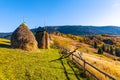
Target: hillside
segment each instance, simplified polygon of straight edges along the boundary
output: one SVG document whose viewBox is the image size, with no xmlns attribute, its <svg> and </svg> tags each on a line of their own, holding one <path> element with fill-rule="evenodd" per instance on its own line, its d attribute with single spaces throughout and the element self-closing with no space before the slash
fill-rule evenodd
<svg viewBox="0 0 120 80">
<path fill-rule="evenodd" d="M 94 66 L 107 73 L 114 77 L 118 80 L 120 79 L 120 69 L 119 71 L 120 67 L 120 62 L 118 61 L 116 61 L 110 58 L 103 55 L 103 54 L 106 54 L 106 52 L 105 52 L 102 54 L 98 54 L 97 51 L 98 50 L 94 48 L 90 45 L 76 41 L 65 36 L 64 37 L 62 36 L 57 36 L 53 35 L 54 40 L 55 44 L 61 47 L 65 48 L 69 50 L 74 49 L 77 47 L 78 47 L 78 52 L 79 50 L 81 54 L 82 52 L 82 58 L 83 58 Z M 100 80 L 110 80 L 108 79 L 104 76 L 95 70 L 94 70 L 89 67 L 87 67 L 89 71 L 90 70 L 92 73 L 96 74 L 97 78 L 98 76 Z"/>
<path fill-rule="evenodd" d="M 50 49 L 48 50 L 40 49 L 39 52 L 29 52 L 17 49 L 11 49 L 10 46 L 10 41 L 5 39 L 0 39 L 0 80 L 68 80 L 66 79 L 73 80 L 90 80 L 86 78 L 84 78 L 81 76 L 83 72 L 75 66 L 72 63 L 72 62 L 66 59 L 59 60 L 55 60 L 57 59 L 62 55 L 60 54 L 58 49 Z"/>
<path fill-rule="evenodd" d="M 47 26 L 47 28 L 46 28 L 49 33 L 50 31 L 50 33 L 55 31 L 67 34 L 79 35 L 92 34 L 90 35 L 97 34 L 105 34 L 116 35 L 120 35 L 120 27 L 114 26 L 81 26 L 83 25 L 79 26 L 73 26 L 70 25 L 66 26 Z M 5 38 L 10 39 L 11 33 L 0 33 L 0 37 L 3 38 Z M 43 30 L 43 27 L 39 27 L 37 28 L 31 29 L 32 32 L 34 33 L 34 32 Z"/>
<path fill-rule="evenodd" d="M 3 38 L 10 39 L 10 38 L 12 34 L 11 32 L 9 33 L 0 33 L 0 38 Z"/>
<path fill-rule="evenodd" d="M 47 26 L 47 30 L 48 32 L 52 32 L 56 31 L 67 34 L 81 35 L 90 34 L 105 34 L 116 35 L 120 35 L 120 27 L 114 26 Z M 30 29 L 33 31 L 42 30 L 42 28 L 40 27 L 36 29 Z"/>
</svg>

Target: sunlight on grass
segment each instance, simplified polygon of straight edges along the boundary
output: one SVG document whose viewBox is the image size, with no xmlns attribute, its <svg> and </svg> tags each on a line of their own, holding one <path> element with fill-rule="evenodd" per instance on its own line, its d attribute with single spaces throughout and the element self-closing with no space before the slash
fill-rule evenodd
<svg viewBox="0 0 120 80">
<path fill-rule="evenodd" d="M 120 69 L 119 71 L 120 67 L 120 62 L 119 61 L 115 61 L 101 54 L 97 54 L 97 50 L 96 50 L 93 48 L 92 48 L 86 44 L 83 43 L 79 43 L 80 45 L 78 50 L 82 52 L 84 54 L 82 56 L 83 58 L 94 66 L 95 66 L 101 70 L 107 73 L 108 74 L 109 74 L 119 80 L 120 78 Z M 55 36 L 55 39 L 58 43 L 59 45 L 60 43 L 62 47 L 63 46 L 67 44 L 63 44 L 61 43 L 64 43 L 68 41 L 69 41 L 68 45 L 67 43 L 68 48 L 72 48 L 71 47 L 71 43 L 73 43 L 73 41 L 66 37 L 66 38 L 62 38 L 65 40 L 62 40 L 62 39 L 61 35 L 59 40 L 58 38 L 57 41 Z M 97 71 L 92 69 L 93 68 L 89 68 L 88 66 L 86 66 L 88 70 L 95 74 L 96 74 L 96 75 L 99 79 L 104 80 L 106 79 L 107 80 L 107 78 Z M 74 41 L 74 44 L 78 42 Z M 77 45 L 72 45 L 72 46 L 76 46 Z M 57 38 L 60 37 L 58 36 L 57 36 Z"/>
<path fill-rule="evenodd" d="M 54 39 L 54 44 L 58 46 L 59 47 L 61 47 L 68 50 L 73 50 L 77 47 L 72 46 L 71 44 L 75 43 L 73 41 L 73 40 L 59 36 L 56 36 L 52 35 L 52 36 Z"/>
<path fill-rule="evenodd" d="M 90 80 L 86 78 L 82 78 L 80 75 L 82 74 L 82 70 L 80 70 L 73 65 L 70 61 L 66 59 L 60 60 L 55 60 L 58 59 L 61 55 L 58 49 L 50 49 L 46 50 L 44 49 L 40 49 L 39 52 L 33 53 L 35 52 L 29 52 L 17 49 L 6 48 L 6 46 L 0 46 L 0 80 L 68 80 L 66 79 L 75 80 L 79 80 L 77 79 L 84 80 Z M 4 44 L 10 47 L 10 40 L 0 39 L 0 44 Z"/>
</svg>

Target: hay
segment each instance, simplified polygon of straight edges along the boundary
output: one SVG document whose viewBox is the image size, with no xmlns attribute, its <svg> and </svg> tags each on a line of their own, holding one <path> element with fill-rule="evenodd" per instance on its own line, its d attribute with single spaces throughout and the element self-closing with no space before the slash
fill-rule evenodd
<svg viewBox="0 0 120 80">
<path fill-rule="evenodd" d="M 49 36 L 47 32 L 45 30 L 44 32 L 44 37 L 43 35 L 44 42 L 44 46 L 43 44 L 44 49 L 48 49 L 49 47 Z"/>
<path fill-rule="evenodd" d="M 26 24 L 24 23 L 22 23 L 13 33 L 11 37 L 11 44 L 12 48 L 18 48 L 29 51 L 36 51 L 38 47 L 37 48 L 37 43 L 33 34 L 28 28 Z"/>
<path fill-rule="evenodd" d="M 35 36 L 38 43 L 38 47 L 44 49 L 48 49 L 49 47 L 49 36 L 47 32 L 45 31 L 38 31 Z"/>
<path fill-rule="evenodd" d="M 36 40 L 38 43 L 38 48 L 43 48 L 43 38 L 44 32 L 43 31 L 40 31 L 36 32 L 35 38 L 36 36 Z"/>
</svg>

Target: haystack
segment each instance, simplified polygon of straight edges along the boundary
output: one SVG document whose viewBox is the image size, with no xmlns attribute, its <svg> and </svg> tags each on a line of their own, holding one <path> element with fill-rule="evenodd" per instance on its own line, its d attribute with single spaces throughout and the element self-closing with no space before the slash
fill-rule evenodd
<svg viewBox="0 0 120 80">
<path fill-rule="evenodd" d="M 47 49 L 49 48 L 49 34 L 45 31 L 40 31 L 36 32 L 36 35 L 35 36 L 38 43 L 38 47 L 40 48 Z"/>
<path fill-rule="evenodd" d="M 18 48 L 29 51 L 36 51 L 38 47 L 37 46 L 37 42 L 32 32 L 30 31 L 25 23 L 22 23 L 13 33 L 11 37 L 11 44 L 12 48 Z"/>
</svg>

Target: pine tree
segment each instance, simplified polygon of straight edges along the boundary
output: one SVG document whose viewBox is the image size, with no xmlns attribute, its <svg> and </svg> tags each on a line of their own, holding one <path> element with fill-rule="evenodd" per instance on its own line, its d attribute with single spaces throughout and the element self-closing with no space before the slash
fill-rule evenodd
<svg viewBox="0 0 120 80">
<path fill-rule="evenodd" d="M 97 46 L 97 42 L 94 41 L 94 48 L 95 48 L 99 47 Z"/>
<path fill-rule="evenodd" d="M 103 54 L 103 50 L 100 48 L 98 48 L 98 54 Z"/>
<path fill-rule="evenodd" d="M 113 55 L 113 48 L 114 47 L 110 46 L 110 52 L 109 53 Z"/>
<path fill-rule="evenodd" d="M 103 43 L 102 48 L 103 49 L 101 50 L 106 51 L 106 47 Z"/>
<path fill-rule="evenodd" d="M 120 49 L 118 48 L 116 48 L 115 51 L 115 55 L 119 57 L 120 57 Z"/>
</svg>

